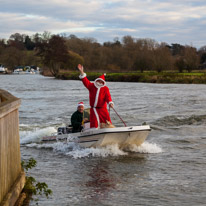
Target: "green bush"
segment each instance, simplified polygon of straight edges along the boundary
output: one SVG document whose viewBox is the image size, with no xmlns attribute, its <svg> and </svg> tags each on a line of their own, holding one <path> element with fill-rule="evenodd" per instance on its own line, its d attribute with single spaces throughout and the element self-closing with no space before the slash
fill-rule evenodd
<svg viewBox="0 0 206 206">
<path fill-rule="evenodd" d="M 160 73 L 153 71 L 147 71 L 142 73 L 138 72 L 126 72 L 128 73 L 123 72 L 119 73 L 107 73 L 106 77 L 106 81 L 119 82 L 137 82 L 158 83 L 188 83 L 205 84 L 206 82 L 206 73 L 204 72 L 189 72 L 191 73 L 186 72 L 182 73 L 176 72 L 158 72 Z M 60 72 L 59 76 L 57 78 L 61 79 L 74 80 L 79 80 L 79 72 Z M 93 81 L 101 75 L 102 75 L 102 73 L 96 72 L 87 72 L 87 76 L 89 80 Z"/>
<path fill-rule="evenodd" d="M 52 193 L 52 190 L 48 188 L 48 185 L 44 182 L 37 182 L 35 178 L 31 176 L 26 176 L 26 182 L 22 192 L 26 193 L 28 198 L 34 199 L 31 197 L 34 195 L 44 195 L 48 198 Z M 31 158 L 27 161 L 22 160 L 21 165 L 23 169 L 27 172 L 30 168 L 31 169 L 36 166 L 37 163 L 35 159 Z M 38 201 L 38 199 L 35 200 Z"/>
</svg>

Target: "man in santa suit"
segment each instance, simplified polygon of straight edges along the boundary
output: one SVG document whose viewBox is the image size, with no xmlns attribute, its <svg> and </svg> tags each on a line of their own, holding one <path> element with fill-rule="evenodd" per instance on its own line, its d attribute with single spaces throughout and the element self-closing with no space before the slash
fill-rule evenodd
<svg viewBox="0 0 206 206">
<path fill-rule="evenodd" d="M 82 81 L 84 85 L 89 91 L 89 99 L 91 108 L 90 109 L 90 128 L 94 127 L 99 128 L 100 128 L 100 123 L 107 123 L 107 121 L 111 123 L 111 121 L 107 108 L 108 103 L 110 107 L 114 107 L 114 103 L 112 101 L 109 89 L 106 85 L 105 78 L 105 77 L 106 76 L 102 75 L 93 82 L 95 83 L 91 83 L 88 79 L 87 80 L 86 73 L 84 73 L 83 67 L 80 63 L 78 66 L 78 68 L 80 72 L 80 76 L 79 76 Z"/>
</svg>

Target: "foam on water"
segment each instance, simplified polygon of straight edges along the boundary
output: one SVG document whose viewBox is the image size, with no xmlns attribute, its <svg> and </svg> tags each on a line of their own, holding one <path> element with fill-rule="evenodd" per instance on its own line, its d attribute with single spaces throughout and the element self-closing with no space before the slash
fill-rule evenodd
<svg viewBox="0 0 206 206">
<path fill-rule="evenodd" d="M 108 147 L 100 148 L 81 148 L 77 146 L 75 146 L 72 150 L 72 151 L 67 152 L 66 155 L 68 155 L 76 159 L 79 158 L 88 157 L 92 156 L 93 157 L 101 157 L 114 156 L 127 155 L 130 153 L 128 152 L 147 153 L 161 153 L 162 151 L 161 147 L 153 143 L 145 142 L 140 146 L 132 145 L 130 149 L 126 152 L 119 148 L 117 144 L 106 146 Z"/>
<path fill-rule="evenodd" d="M 55 152 L 57 152 L 65 154 L 69 151 L 79 149 L 79 146 L 74 142 L 57 142 L 53 143 L 41 143 L 43 144 L 35 143 L 30 143 L 25 145 L 28 147 L 40 149 L 51 149 Z"/>
<path fill-rule="evenodd" d="M 53 133 L 57 132 L 55 128 L 53 127 L 49 127 L 41 129 L 37 128 L 33 129 L 35 130 L 29 131 L 20 131 L 20 144 L 26 144 L 36 142 L 40 142 L 42 138 L 42 137 L 50 135 Z"/>
<path fill-rule="evenodd" d="M 80 148 L 76 150 L 73 150 L 65 154 L 77 159 L 78 158 L 88 157 L 92 156 L 93 157 L 101 157 L 114 156 L 125 155 L 129 154 L 125 152 L 120 149 L 119 148 L 117 144 L 113 145 L 110 145 L 106 147 L 102 148 Z"/>
<path fill-rule="evenodd" d="M 147 142 L 145 142 L 141 145 L 139 146 L 133 145 L 128 149 L 131 149 L 129 150 L 133 152 L 144 153 L 159 153 L 163 152 L 162 148 L 156 144 L 154 143 L 150 143 L 146 141 Z"/>
<path fill-rule="evenodd" d="M 53 149 L 53 151 L 59 153 L 70 156 L 71 157 L 75 159 L 89 157 L 102 157 L 115 156 L 128 155 L 130 151 L 131 152 L 142 153 L 161 153 L 162 151 L 161 147 L 153 143 L 146 142 L 144 143 L 140 146 L 133 145 L 128 148 L 127 147 L 127 152 L 119 148 L 117 144 L 106 146 L 108 147 L 98 148 L 81 148 L 77 143 L 73 142 L 66 142 L 68 143 L 62 142 L 57 142 L 55 143 L 47 143 L 41 144 L 35 143 L 27 144 L 28 147 L 34 147 L 39 149 L 43 148 L 48 149 Z"/>
<path fill-rule="evenodd" d="M 18 125 L 21 127 L 29 127 L 29 125 L 28 124 L 24 124 L 22 123 Z"/>
</svg>

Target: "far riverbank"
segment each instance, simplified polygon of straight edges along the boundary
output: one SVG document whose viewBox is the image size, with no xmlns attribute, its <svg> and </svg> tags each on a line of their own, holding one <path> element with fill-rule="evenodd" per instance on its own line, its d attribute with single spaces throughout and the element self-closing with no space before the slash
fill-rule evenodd
<svg viewBox="0 0 206 206">
<path fill-rule="evenodd" d="M 189 72 L 183 72 L 183 73 L 167 71 L 168 72 L 159 72 L 161 73 L 155 72 L 149 72 L 149 71 L 141 73 L 142 72 L 137 72 L 117 73 L 111 73 L 111 72 L 106 74 L 106 79 L 107 81 L 116 82 L 133 82 L 154 83 L 172 83 L 193 84 L 206 84 L 206 71 L 202 70 L 204 71 L 198 71 L 187 73 Z M 57 79 L 68 80 L 79 80 L 79 72 L 64 71 L 60 71 L 58 75 L 56 77 Z M 99 72 L 86 72 L 89 80 L 94 80 L 101 75 L 103 74 Z"/>
</svg>

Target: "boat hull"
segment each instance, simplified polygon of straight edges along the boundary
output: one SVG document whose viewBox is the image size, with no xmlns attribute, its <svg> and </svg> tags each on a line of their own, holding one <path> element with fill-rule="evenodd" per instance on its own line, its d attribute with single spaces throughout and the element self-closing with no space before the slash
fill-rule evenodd
<svg viewBox="0 0 206 206">
<path fill-rule="evenodd" d="M 82 147 L 105 147 L 109 145 L 117 144 L 120 148 L 126 148 L 132 145 L 140 146 L 145 140 L 147 137 L 151 129 L 150 128 L 148 124 L 144 126 L 122 127 L 116 128 L 94 129 L 87 130 L 79 133 L 74 133 L 61 135 L 45 137 L 43 139 L 44 143 L 46 141 L 52 142 L 50 141 L 66 141 L 72 138 L 72 141 L 76 142 Z"/>
<path fill-rule="evenodd" d="M 149 133 L 149 131 L 138 131 L 136 132 L 132 132 L 114 133 L 110 133 L 94 135 L 95 136 L 89 137 L 79 138 L 78 142 L 81 147 L 103 147 L 114 144 L 118 144 L 120 148 L 126 147 L 130 145 L 135 145 L 139 146 L 140 145 L 144 142 L 147 137 Z"/>
</svg>

